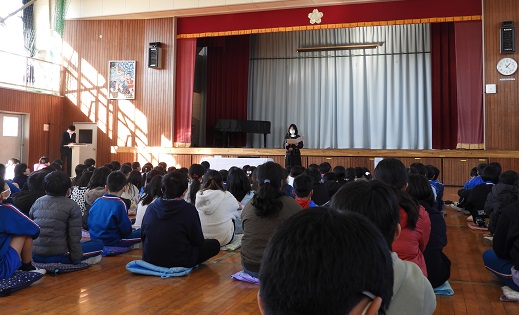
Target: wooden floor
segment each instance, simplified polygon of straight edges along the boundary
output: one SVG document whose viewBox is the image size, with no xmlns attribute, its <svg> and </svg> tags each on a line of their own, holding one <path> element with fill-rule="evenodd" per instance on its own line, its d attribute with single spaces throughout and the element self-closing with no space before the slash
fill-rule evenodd
<svg viewBox="0 0 519 315">
<path fill-rule="evenodd" d="M 187 277 L 163 279 L 156 277 L 130 274 L 125 268 L 126 263 L 140 258 L 141 250 L 136 250 L 121 256 L 105 258 L 98 264 L 86 270 L 55 276 L 46 276 L 36 285 L 0 299 L 0 314 L 182 314 L 259 314 L 256 299 L 258 286 L 231 280 L 230 275 L 241 270 L 239 251 L 233 252 L 222 252 Z M 481 254 L 490 247 L 483 242 L 482 232 L 473 232 L 467 228 L 465 215 L 447 208 L 448 214 L 446 218 L 449 243 L 445 251 L 452 261 L 451 284 L 455 292 L 453 297 L 438 296 L 436 314 L 519 314 L 519 303 L 499 301 L 501 291 L 499 283 L 492 280 L 482 264 Z M 445 199 L 456 200 L 455 188 L 447 188 Z"/>
</svg>

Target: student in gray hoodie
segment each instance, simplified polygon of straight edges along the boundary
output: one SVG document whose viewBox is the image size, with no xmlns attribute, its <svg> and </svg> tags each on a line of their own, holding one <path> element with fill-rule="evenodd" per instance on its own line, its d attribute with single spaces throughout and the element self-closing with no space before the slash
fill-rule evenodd
<svg viewBox="0 0 519 315">
<path fill-rule="evenodd" d="M 397 195 L 392 188 L 380 181 L 359 181 L 346 184 L 334 195 L 331 201 L 331 207 L 341 211 L 349 211 L 358 213 L 365 216 L 379 228 L 391 249 L 393 243 L 399 236 L 401 229 L 399 222 L 400 213 Z M 423 274 L 418 266 L 414 263 L 401 260 L 395 252 L 391 252 L 394 272 L 393 296 L 386 314 L 432 314 L 436 307 L 436 298 L 432 287 L 429 281 Z"/>
</svg>

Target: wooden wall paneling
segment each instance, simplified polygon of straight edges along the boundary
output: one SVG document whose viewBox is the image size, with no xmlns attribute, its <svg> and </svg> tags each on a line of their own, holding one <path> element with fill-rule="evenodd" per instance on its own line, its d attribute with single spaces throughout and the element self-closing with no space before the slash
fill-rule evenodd
<svg viewBox="0 0 519 315">
<path fill-rule="evenodd" d="M 147 146 L 158 146 L 173 147 L 173 121 L 174 109 L 173 105 L 174 95 L 174 84 L 175 68 L 172 62 L 175 45 L 174 19 L 170 18 L 164 19 L 151 19 L 145 21 L 144 39 L 142 55 L 144 60 L 139 68 L 144 75 L 143 80 L 140 84 L 143 101 L 137 112 L 137 119 L 140 123 L 137 125 L 136 136 L 138 137 L 141 131 L 147 135 Z M 161 42 L 162 54 L 162 69 L 147 68 L 148 48 L 150 42 Z M 147 120 L 147 128 L 146 132 L 141 127 L 141 120 Z"/>
<path fill-rule="evenodd" d="M 477 159 L 443 158 L 443 181 L 444 185 L 453 186 L 463 186 L 470 177 L 470 170 L 474 167 L 481 163 L 487 163 L 487 159 Z"/>
<path fill-rule="evenodd" d="M 131 153 L 115 153 L 117 154 L 112 153 L 111 155 L 111 159 L 120 162 L 122 165 L 122 163 L 129 162 L 131 163 L 137 161 L 136 158 L 135 154 Z M 95 163 L 99 166 L 100 165 L 107 164 L 105 163 L 101 164 Z"/>
<path fill-rule="evenodd" d="M 193 163 L 192 160 L 192 156 L 190 155 L 175 155 L 173 157 L 176 163 L 175 165 L 169 165 L 168 163 L 168 166 L 174 166 L 178 168 L 183 167 L 189 168 Z"/>
<path fill-rule="evenodd" d="M 345 168 L 361 166 L 359 167 L 366 167 L 372 171 L 374 167 L 374 158 L 368 157 L 324 157 L 308 156 L 308 165 L 314 163 L 318 165 L 321 163 L 326 162 L 331 163 L 332 169 L 337 166 L 344 166 Z"/>
<path fill-rule="evenodd" d="M 518 104 L 519 96 L 519 75 L 517 72 L 513 75 L 505 77 L 499 74 L 496 69 L 496 64 L 501 58 L 510 57 L 519 62 L 519 49 L 516 48 L 516 52 L 511 54 L 500 54 L 500 32 L 501 22 L 510 20 L 515 22 L 516 29 L 519 25 L 519 1 L 515 0 L 483 0 L 484 31 L 484 67 L 485 73 L 484 84 L 497 84 L 497 94 L 485 94 L 485 137 L 486 149 L 514 150 L 519 148 L 519 108 Z M 499 79 L 515 79 L 502 81 Z M 516 44 L 518 34 L 516 32 Z"/>
<path fill-rule="evenodd" d="M 98 139 L 98 158 L 99 162 L 110 160 L 111 146 L 126 146 L 135 147 L 156 146 L 171 147 L 172 120 L 174 92 L 173 85 L 173 72 L 174 66 L 171 62 L 174 44 L 173 19 L 167 19 L 141 20 L 83 21 L 67 21 L 64 38 L 66 42 L 76 54 L 78 60 L 75 65 L 70 61 L 66 70 L 67 76 L 75 76 L 76 84 L 64 91 L 66 95 L 76 95 L 77 99 L 70 97 L 64 116 L 73 121 L 97 121 L 99 126 Z M 108 63 L 112 60 L 136 60 L 135 100 L 108 100 L 107 92 L 108 84 Z M 163 46 L 163 66 L 160 70 L 147 68 L 148 47 L 150 42 L 161 42 Z M 157 163 L 159 158 L 152 153 L 149 162 Z M 71 122 L 63 122 L 63 129 Z M 77 89 L 77 93 L 73 94 L 73 89 Z"/>
<path fill-rule="evenodd" d="M 41 156 L 47 156 L 52 160 L 60 158 L 60 152 L 59 148 L 61 140 L 62 127 L 63 98 L 58 96 L 36 93 L 0 88 L 0 111 L 13 113 L 28 114 L 29 121 L 28 150 L 28 156 L 22 157 L 22 162 L 26 162 L 30 166 L 37 162 Z M 49 131 L 43 131 L 43 124 L 49 124 Z M 1 164 L 7 161 L 0 161 Z"/>
<path fill-rule="evenodd" d="M 490 158 L 488 163 L 492 162 L 496 162 L 500 163 L 502 167 L 502 171 L 512 170 L 518 172 L 519 172 L 519 158 Z"/>
</svg>

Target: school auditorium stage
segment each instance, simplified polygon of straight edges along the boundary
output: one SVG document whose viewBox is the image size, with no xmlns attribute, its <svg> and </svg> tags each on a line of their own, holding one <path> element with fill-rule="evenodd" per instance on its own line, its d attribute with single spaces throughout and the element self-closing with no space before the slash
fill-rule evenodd
<svg viewBox="0 0 519 315">
<path fill-rule="evenodd" d="M 134 275 L 125 270 L 125 265 L 132 260 L 141 259 L 141 250 L 135 250 L 119 256 L 103 258 L 101 262 L 85 270 L 53 276 L 46 275 L 39 284 L 15 293 L 8 297 L 0 297 L 1 314 L 195 314 L 199 315 L 220 314 L 259 314 L 256 299 L 258 289 L 256 285 L 231 280 L 230 276 L 241 269 L 239 249 L 235 251 L 222 251 L 216 256 L 185 277 L 163 279 L 159 277 Z M 437 296 L 437 308 L 435 314 L 483 314 L 487 315 L 500 314 L 519 314 L 519 303 L 498 301 L 501 294 L 500 284 L 494 281 L 483 266 L 481 254 L 490 247 L 483 242 L 483 232 L 471 231 L 466 224 L 466 216 L 448 207 L 446 219 L 448 238 L 448 244 L 444 250 L 452 262 L 450 283 L 455 292 L 453 296 Z M 456 188 L 446 188 L 445 199 L 456 200 Z"/>
<path fill-rule="evenodd" d="M 319 164 L 325 161 L 329 162 L 333 167 L 339 165 L 346 167 L 362 166 L 373 170 L 376 157 L 393 157 L 401 159 L 408 167 L 411 163 L 420 162 L 426 165 L 430 164 L 439 168 L 441 172 L 440 177 L 444 184 L 450 186 L 463 186 L 469 176 L 470 170 L 481 163 L 498 162 L 502 164 L 504 170 L 514 170 L 519 171 L 519 151 L 501 150 L 369 150 L 347 149 L 301 149 L 303 167 L 313 163 Z M 194 163 L 199 163 L 204 159 L 217 157 L 228 158 L 246 157 L 271 158 L 279 164 L 284 165 L 285 149 L 259 148 L 165 148 L 155 147 L 143 148 L 117 147 L 115 157 L 120 161 L 146 159 L 150 161 L 165 161 L 169 165 L 187 167 Z"/>
</svg>

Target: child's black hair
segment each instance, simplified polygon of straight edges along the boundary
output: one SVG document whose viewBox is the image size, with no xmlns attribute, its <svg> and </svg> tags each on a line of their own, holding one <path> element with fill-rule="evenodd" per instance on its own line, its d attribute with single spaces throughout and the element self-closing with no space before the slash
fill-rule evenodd
<svg viewBox="0 0 519 315">
<path fill-rule="evenodd" d="M 257 167 L 255 174 L 257 183 L 259 188 L 252 200 L 251 203 L 255 208 L 255 214 L 260 217 L 273 217 L 277 216 L 283 207 L 283 203 L 279 198 L 284 195 L 281 190 L 281 183 L 284 178 L 284 170 L 280 165 L 273 162 L 267 162 Z"/>
<path fill-rule="evenodd" d="M 207 161 L 203 161 L 199 164 L 202 165 L 204 167 L 205 171 L 208 171 L 210 168 L 210 163 Z"/>
<path fill-rule="evenodd" d="M 227 190 L 239 201 L 243 200 L 244 197 L 252 190 L 250 184 L 249 179 L 246 174 L 242 169 L 236 167 L 232 167 L 229 172 L 228 176 L 227 185 Z"/>
<path fill-rule="evenodd" d="M 170 199 L 178 198 L 182 196 L 182 195 L 187 189 L 188 184 L 188 180 L 185 175 L 177 171 L 176 171 L 162 177 L 162 182 L 161 180 L 162 188 L 163 198 Z"/>
<path fill-rule="evenodd" d="M 88 159 L 85 159 L 83 164 L 88 167 L 92 167 L 95 166 L 95 160 L 91 158 L 86 158 Z"/>
<path fill-rule="evenodd" d="M 140 200 L 144 206 L 145 205 L 151 204 L 155 197 L 162 197 L 163 193 L 162 192 L 162 182 L 163 176 L 159 175 L 155 176 L 154 176 L 145 188 L 144 194 L 141 196 Z"/>
<path fill-rule="evenodd" d="M 127 181 L 126 177 L 122 172 L 118 171 L 114 171 L 109 174 L 107 178 L 106 185 L 108 189 L 109 192 L 116 193 L 120 191 L 124 188 L 127 183 Z"/>
<path fill-rule="evenodd" d="M 470 172 L 470 176 L 473 177 L 479 176 L 478 175 L 478 169 L 477 167 L 473 167 Z"/>
<path fill-rule="evenodd" d="M 408 194 L 419 202 L 424 202 L 428 203 L 432 207 L 435 203 L 435 199 L 433 191 L 430 183 L 424 176 L 417 174 L 409 175 L 408 181 L 408 185 L 406 191 Z"/>
<path fill-rule="evenodd" d="M 23 163 L 19 163 L 15 165 L 14 170 L 14 176 L 17 177 L 23 176 L 28 167 L 27 164 Z"/>
<path fill-rule="evenodd" d="M 51 196 L 66 196 L 67 192 L 71 187 L 71 181 L 67 174 L 62 172 L 56 171 L 46 175 L 43 181 L 43 186 L 47 194 Z"/>
<path fill-rule="evenodd" d="M 498 167 L 494 165 L 490 164 L 484 168 L 480 174 L 483 181 L 490 181 L 493 183 L 497 183 L 499 179 L 500 173 L 500 171 Z"/>
<path fill-rule="evenodd" d="M 519 184 L 519 173 L 516 172 L 511 170 L 510 170 L 503 172 L 499 177 L 499 183 L 504 184 L 511 185 L 515 185 Z"/>
<path fill-rule="evenodd" d="M 189 169 L 189 170 L 188 174 L 190 179 L 190 184 L 188 193 L 189 195 L 189 199 L 192 204 L 195 204 L 196 198 L 196 193 L 200 190 L 201 186 L 201 181 L 206 171 L 206 168 L 201 164 L 192 164 Z"/>
<path fill-rule="evenodd" d="M 114 171 L 118 171 L 120 169 L 121 165 L 119 161 L 113 160 L 115 161 L 113 161 L 109 163 L 113 166 L 112 170 Z"/>
<path fill-rule="evenodd" d="M 304 174 L 310 177 L 315 185 L 321 183 L 321 174 L 318 169 L 313 168 L 309 168 L 304 171 Z"/>
<path fill-rule="evenodd" d="M 223 182 L 222 177 L 220 172 L 215 170 L 209 170 L 204 174 L 202 182 L 202 190 L 223 190 Z"/>
<path fill-rule="evenodd" d="M 132 184 L 140 190 L 142 186 L 142 175 L 140 172 L 140 171 L 134 169 L 134 170 L 131 171 L 129 176 L 128 178 L 128 182 Z"/>
<path fill-rule="evenodd" d="M 331 167 L 330 163 L 326 162 L 322 162 L 319 166 L 319 170 L 321 174 L 324 174 L 331 171 Z"/>
<path fill-rule="evenodd" d="M 93 173 L 91 177 L 87 187 L 88 189 L 92 189 L 100 187 L 104 187 L 106 184 L 107 178 L 111 171 L 110 168 L 103 166 L 104 167 L 97 168 Z"/>
<path fill-rule="evenodd" d="M 87 187 L 91 178 L 93 174 L 93 172 L 91 171 L 84 171 L 81 176 L 76 181 L 76 186 L 79 187 Z"/>
<path fill-rule="evenodd" d="M 365 216 L 379 228 L 389 247 L 391 248 L 400 219 L 400 214 L 398 201 L 398 197 L 395 190 L 386 184 L 377 180 L 371 181 L 358 181 L 350 182 L 342 186 L 334 195 L 331 200 L 330 206 L 340 211 L 349 211 L 358 213 Z"/>
<path fill-rule="evenodd" d="M 29 176 L 27 180 L 27 186 L 30 192 L 31 191 L 44 191 L 43 183 L 45 176 L 50 173 L 48 173 L 40 170 L 41 171 L 34 172 L 30 175 Z"/>
<path fill-rule="evenodd" d="M 307 175 L 303 174 L 298 176 L 294 179 L 293 186 L 295 195 L 300 198 L 305 198 L 309 196 L 313 189 L 313 183 L 312 178 Z"/>
<path fill-rule="evenodd" d="M 340 315 L 347 314 L 367 296 L 363 292 L 368 292 L 382 299 L 382 314 L 389 306 L 393 293 L 393 282 L 394 276 L 391 255 L 382 235 L 375 226 L 364 217 L 355 213 L 339 213 L 333 209 L 323 208 L 313 208 L 295 215 L 279 226 L 266 247 L 261 264 L 259 294 L 265 314 L 317 314 Z"/>
<path fill-rule="evenodd" d="M 132 170 L 131 166 L 129 166 L 124 164 L 119 168 L 119 172 L 120 170 L 125 176 L 129 176 L 129 175 Z"/>
<path fill-rule="evenodd" d="M 83 164 L 77 164 L 75 168 L 76 179 L 78 179 L 82 176 L 83 172 L 87 169 L 87 166 Z"/>
</svg>

